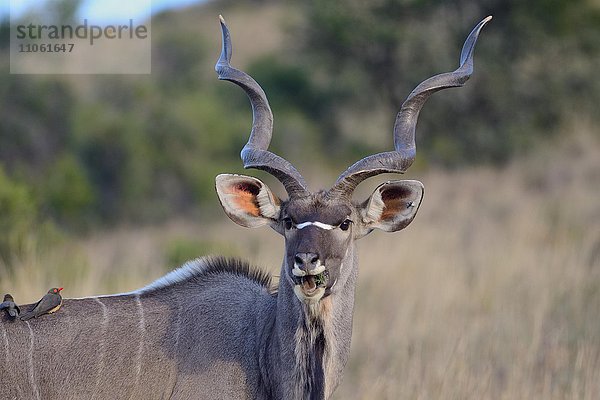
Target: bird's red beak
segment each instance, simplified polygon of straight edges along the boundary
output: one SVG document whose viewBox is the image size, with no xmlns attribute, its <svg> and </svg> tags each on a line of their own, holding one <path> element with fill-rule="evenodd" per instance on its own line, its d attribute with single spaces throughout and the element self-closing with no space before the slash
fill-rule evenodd
<svg viewBox="0 0 600 400">
<path fill-rule="evenodd" d="M 59 292 L 63 290 L 62 286 L 61 288 L 58 288 L 58 290 Z"/>
</svg>

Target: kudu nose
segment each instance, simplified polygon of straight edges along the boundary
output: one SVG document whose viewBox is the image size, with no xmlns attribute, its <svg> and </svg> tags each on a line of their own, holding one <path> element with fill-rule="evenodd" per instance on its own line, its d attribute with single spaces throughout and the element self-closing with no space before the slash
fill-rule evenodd
<svg viewBox="0 0 600 400">
<path fill-rule="evenodd" d="M 319 256 L 315 253 L 297 253 L 294 258 L 295 264 L 298 268 L 304 271 L 309 271 L 313 270 L 316 266 L 319 260 Z"/>
</svg>

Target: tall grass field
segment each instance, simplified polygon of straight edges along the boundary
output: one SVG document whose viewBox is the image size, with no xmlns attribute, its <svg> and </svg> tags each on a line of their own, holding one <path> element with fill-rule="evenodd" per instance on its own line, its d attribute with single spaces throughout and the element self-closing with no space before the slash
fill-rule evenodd
<svg viewBox="0 0 600 400">
<path fill-rule="evenodd" d="M 376 231 L 359 242 L 360 267 L 351 356 L 335 399 L 600 399 L 600 141 L 597 135 L 577 133 L 499 169 L 483 167 L 455 171 L 433 170 L 408 175 L 425 183 L 425 197 L 417 218 L 408 228 L 394 235 Z M 22 303 L 34 301 L 52 286 L 64 286 L 65 297 L 122 292 L 146 285 L 188 258 L 214 253 L 243 257 L 278 274 L 283 254 L 283 239 L 267 228 L 248 230 L 235 225 L 223 214 L 218 223 L 177 219 L 160 226 L 139 228 L 125 226 L 41 250 L 35 244 L 9 269 L 0 265 L 0 290 L 11 293 Z"/>
</svg>

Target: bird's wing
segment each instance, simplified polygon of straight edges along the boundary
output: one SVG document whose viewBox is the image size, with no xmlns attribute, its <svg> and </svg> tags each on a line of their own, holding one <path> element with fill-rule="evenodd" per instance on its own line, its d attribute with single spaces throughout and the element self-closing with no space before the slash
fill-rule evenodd
<svg viewBox="0 0 600 400">
<path fill-rule="evenodd" d="M 61 298 L 53 295 L 46 295 L 40 302 L 39 310 L 37 311 L 46 312 L 54 308 L 59 305 L 60 305 Z"/>
<path fill-rule="evenodd" d="M 10 304 L 8 301 L 7 301 L 0 303 L 0 310 L 2 310 L 6 308 L 9 308 Z"/>
<path fill-rule="evenodd" d="M 33 312 L 40 304 L 44 298 L 43 298 L 38 301 L 38 302 L 33 305 L 29 311 L 29 312 Z"/>
</svg>

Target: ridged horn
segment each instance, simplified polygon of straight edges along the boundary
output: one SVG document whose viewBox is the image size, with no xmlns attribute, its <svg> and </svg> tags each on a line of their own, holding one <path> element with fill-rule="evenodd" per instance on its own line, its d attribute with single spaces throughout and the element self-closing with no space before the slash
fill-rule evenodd
<svg viewBox="0 0 600 400">
<path fill-rule="evenodd" d="M 434 93 L 443 89 L 463 86 L 470 77 L 473 71 L 473 54 L 476 42 L 480 32 L 484 25 L 493 18 L 489 16 L 477 24 L 466 39 L 461 52 L 459 68 L 452 72 L 439 74 L 428 79 L 419 84 L 410 94 L 403 104 L 396 118 L 394 128 L 394 143 L 395 151 L 381 153 L 369 156 L 355 163 L 339 176 L 336 182 L 329 192 L 330 197 L 341 196 L 350 196 L 356 187 L 367 178 L 383 173 L 404 173 L 413 163 L 416 154 L 415 133 L 419 112 L 428 98 Z"/>
<path fill-rule="evenodd" d="M 233 82 L 244 90 L 251 102 L 253 117 L 253 122 L 249 140 L 240 153 L 245 168 L 253 168 L 266 171 L 278 179 L 284 186 L 290 197 L 298 197 L 308 194 L 307 186 L 302 176 L 288 161 L 268 150 L 272 135 L 273 123 L 273 116 L 265 93 L 258 83 L 250 76 L 244 72 L 232 67 L 230 63 L 232 52 L 230 32 L 222 16 L 219 16 L 222 34 L 222 49 L 220 57 L 214 68 L 218 75 L 218 79 Z"/>
</svg>

